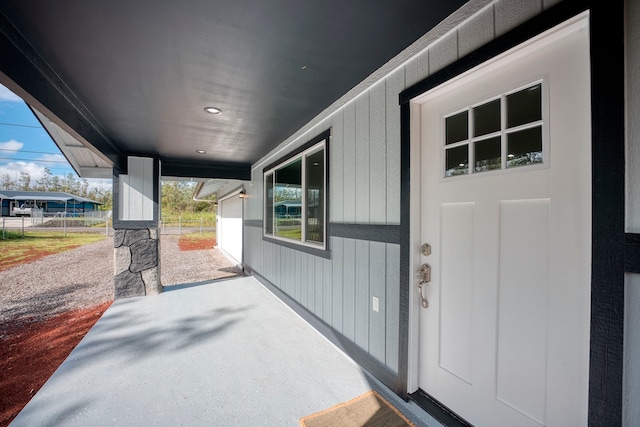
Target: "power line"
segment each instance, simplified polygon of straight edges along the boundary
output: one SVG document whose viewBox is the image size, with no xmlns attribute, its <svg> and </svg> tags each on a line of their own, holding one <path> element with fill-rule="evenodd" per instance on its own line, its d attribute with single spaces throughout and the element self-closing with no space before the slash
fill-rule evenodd
<svg viewBox="0 0 640 427">
<path fill-rule="evenodd" d="M 65 160 L 42 160 L 36 159 L 18 158 L 0 157 L 0 160 L 11 161 L 22 161 L 38 163 L 54 163 L 67 164 L 69 163 Z"/>
<path fill-rule="evenodd" d="M 43 130 L 42 126 L 28 125 L 12 123 L 0 122 L 0 125 L 8 126 L 19 127 L 28 128 L 39 129 Z"/>
<path fill-rule="evenodd" d="M 58 153 L 52 152 L 33 151 L 27 150 L 6 149 L 0 149 L 0 151 L 9 152 L 15 152 L 15 153 L 19 152 L 24 153 L 41 154 L 60 155 L 62 154 L 59 151 Z"/>
<path fill-rule="evenodd" d="M 69 172 L 74 170 L 72 168 L 68 168 L 52 167 L 45 168 L 51 171 L 62 171 Z"/>
</svg>

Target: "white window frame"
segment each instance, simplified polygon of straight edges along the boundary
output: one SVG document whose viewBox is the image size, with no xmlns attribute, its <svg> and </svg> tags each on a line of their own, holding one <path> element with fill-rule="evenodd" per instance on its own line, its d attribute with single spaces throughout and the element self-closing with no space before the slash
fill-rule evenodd
<svg viewBox="0 0 640 427">
<path fill-rule="evenodd" d="M 328 168 L 327 147 L 328 138 L 324 138 L 319 142 L 299 153 L 282 161 L 270 168 L 263 171 L 263 216 L 264 220 L 263 229 L 263 237 L 269 239 L 312 248 L 326 250 L 328 238 L 327 197 L 327 184 L 328 180 L 327 173 Z M 275 184 L 276 171 L 285 167 L 298 160 L 301 160 L 301 186 L 302 190 L 301 201 L 301 240 L 298 240 L 275 235 L 276 226 L 275 223 L 276 217 L 274 209 L 275 203 L 273 197 L 275 197 L 275 192 L 273 190 L 271 203 L 272 233 L 267 233 L 267 225 L 266 220 L 269 216 L 267 212 L 267 176 L 273 175 L 274 182 L 273 189 L 275 190 Z M 323 152 L 323 186 L 322 190 L 323 198 L 323 242 L 307 241 L 306 236 L 308 215 L 307 202 L 307 165 L 306 158 L 321 151 Z"/>
</svg>

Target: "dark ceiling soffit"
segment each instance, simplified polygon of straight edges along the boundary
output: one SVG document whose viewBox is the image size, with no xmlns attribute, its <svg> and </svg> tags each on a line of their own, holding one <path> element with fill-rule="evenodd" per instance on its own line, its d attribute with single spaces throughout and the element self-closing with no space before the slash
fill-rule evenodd
<svg viewBox="0 0 640 427">
<path fill-rule="evenodd" d="M 195 178 L 218 179 L 230 179 L 251 181 L 251 165 L 248 163 L 242 163 L 198 162 L 161 158 L 161 175 L 167 177 Z"/>
<path fill-rule="evenodd" d="M 21 35 L 4 15 L 0 12 L 0 55 L 2 59 L 0 70 L 20 88 L 9 88 L 13 90 L 20 89 L 26 93 L 18 93 L 28 104 L 32 102 L 29 97 L 41 105 L 46 105 L 47 109 L 63 122 L 58 124 L 62 126 L 66 124 L 113 162 L 117 163 L 122 154 L 120 149 L 108 138 L 100 125 L 92 116 L 82 103 L 55 72 Z M 40 109 L 44 113 L 46 109 Z"/>
</svg>

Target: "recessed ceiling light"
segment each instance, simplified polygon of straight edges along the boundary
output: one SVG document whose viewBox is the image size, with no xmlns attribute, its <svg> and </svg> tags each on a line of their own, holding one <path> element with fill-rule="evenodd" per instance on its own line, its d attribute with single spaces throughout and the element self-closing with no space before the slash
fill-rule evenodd
<svg viewBox="0 0 640 427">
<path fill-rule="evenodd" d="M 218 108 L 214 107 L 205 107 L 204 110 L 205 112 L 216 115 L 222 114 L 222 110 Z"/>
<path fill-rule="evenodd" d="M 196 150 L 196 153 L 201 154 L 206 154 L 206 151 L 204 150 Z"/>
</svg>

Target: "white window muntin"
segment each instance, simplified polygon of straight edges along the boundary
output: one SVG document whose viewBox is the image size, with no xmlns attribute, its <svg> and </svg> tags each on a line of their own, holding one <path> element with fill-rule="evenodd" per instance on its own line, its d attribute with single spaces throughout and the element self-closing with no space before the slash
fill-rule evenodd
<svg viewBox="0 0 640 427">
<path fill-rule="evenodd" d="M 448 181 L 468 178 L 473 175 L 478 176 L 488 176 L 498 174 L 521 172 L 531 170 L 548 168 L 550 165 L 548 128 L 549 106 L 549 91 L 546 77 L 528 82 L 496 96 L 485 98 L 466 107 L 453 110 L 441 117 L 441 166 L 441 180 Z M 521 166 L 507 168 L 507 145 L 508 135 L 521 131 L 541 127 L 542 137 L 542 162 Z M 507 128 L 507 96 L 538 85 L 541 85 L 541 119 L 533 122 Z M 475 108 L 500 99 L 500 116 L 501 130 L 475 137 L 473 135 L 474 118 L 472 113 Z M 475 171 L 475 143 L 491 139 L 499 136 L 501 140 L 501 168 L 487 171 Z M 467 145 L 468 159 L 468 173 L 452 176 L 446 176 L 446 154 L 447 150 Z M 446 119 L 466 111 L 468 115 L 468 134 L 466 139 L 446 145 Z"/>
</svg>

